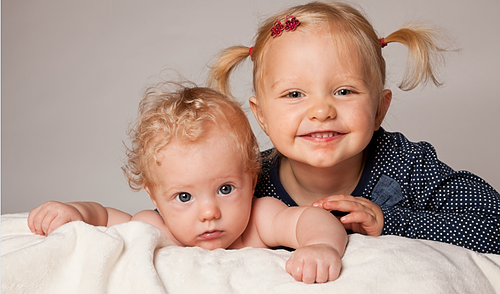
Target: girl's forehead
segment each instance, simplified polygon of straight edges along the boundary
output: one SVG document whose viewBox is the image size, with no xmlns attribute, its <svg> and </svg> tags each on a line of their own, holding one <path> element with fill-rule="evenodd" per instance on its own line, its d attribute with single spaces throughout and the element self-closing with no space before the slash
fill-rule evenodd
<svg viewBox="0 0 500 294">
<path fill-rule="evenodd" d="M 364 79 L 361 61 L 354 47 L 354 43 L 343 37 L 332 34 L 331 30 L 321 29 L 319 30 L 307 30 L 291 32 L 285 32 L 280 36 L 270 40 L 266 49 L 263 53 L 262 61 L 258 69 L 260 73 L 256 75 L 258 83 L 266 83 L 266 86 L 271 86 L 276 78 L 287 78 L 280 69 L 285 68 L 285 72 L 294 73 L 302 71 L 315 71 L 315 66 L 321 66 L 325 64 L 332 66 L 341 70 L 336 74 L 347 76 L 347 75 Z M 278 73 L 279 77 L 274 76 Z"/>
</svg>

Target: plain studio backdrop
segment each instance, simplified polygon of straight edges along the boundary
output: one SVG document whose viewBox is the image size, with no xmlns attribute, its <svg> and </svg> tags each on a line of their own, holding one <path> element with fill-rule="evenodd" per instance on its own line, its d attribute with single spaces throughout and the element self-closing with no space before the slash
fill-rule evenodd
<svg viewBox="0 0 500 294">
<path fill-rule="evenodd" d="M 163 79 L 176 78 L 178 74 L 201 85 L 205 82 L 209 64 L 222 49 L 234 45 L 252 46 L 258 24 L 280 9 L 306 1 L 234 0 L 194 1 L 148 0 L 144 1 L 102 0 L 71 1 L 59 0 L 3 0 L 2 5 L 2 114 L 2 172 L 2 214 L 28 211 L 48 200 L 69 201 L 94 201 L 132 213 L 153 207 L 146 192 L 131 192 L 121 170 L 128 141 L 126 130 L 136 117 L 138 103 L 145 88 Z M 413 141 L 426 140 L 435 146 L 440 159 L 456 170 L 468 170 L 482 177 L 498 190 L 500 186 L 499 89 L 500 53 L 500 0 L 461 1 L 449 0 L 361 0 L 348 2 L 362 9 L 374 26 L 381 38 L 408 22 L 425 22 L 432 23 L 446 30 L 453 46 L 462 51 L 447 54 L 446 65 L 440 71 L 443 87 L 428 86 L 404 93 L 397 88 L 407 56 L 405 47 L 394 43 L 383 49 L 388 71 L 388 87 L 394 91 L 393 102 L 383 126 L 389 131 L 400 131 Z M 262 149 L 270 147 L 269 139 L 261 132 L 248 108 L 248 99 L 252 94 L 250 61 L 246 61 L 233 77 L 233 92 L 245 105 Z"/>
</svg>

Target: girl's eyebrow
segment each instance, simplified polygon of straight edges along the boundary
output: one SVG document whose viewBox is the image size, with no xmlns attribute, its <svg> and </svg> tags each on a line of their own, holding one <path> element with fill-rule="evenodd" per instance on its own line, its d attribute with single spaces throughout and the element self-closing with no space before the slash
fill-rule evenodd
<svg viewBox="0 0 500 294">
<path fill-rule="evenodd" d="M 271 85 L 271 89 L 275 89 L 279 84 L 287 82 L 293 83 L 297 81 L 297 79 L 290 78 L 287 78 L 283 79 L 279 79 L 276 81 Z"/>
<path fill-rule="evenodd" d="M 366 80 L 361 76 L 357 74 L 347 74 L 339 76 L 336 77 L 337 81 L 341 83 L 347 80 L 350 80 L 363 83 L 366 84 Z M 276 88 L 281 84 L 286 83 L 298 83 L 299 81 L 304 82 L 303 80 L 291 78 L 281 78 L 276 81 L 272 84 L 270 88 L 274 90 Z"/>
</svg>

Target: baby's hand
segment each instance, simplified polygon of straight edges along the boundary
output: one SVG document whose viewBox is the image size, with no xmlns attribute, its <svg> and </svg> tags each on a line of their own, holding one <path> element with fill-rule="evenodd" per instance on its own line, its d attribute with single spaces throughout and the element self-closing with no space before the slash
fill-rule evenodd
<svg viewBox="0 0 500 294">
<path fill-rule="evenodd" d="M 380 207 L 372 201 L 362 197 L 356 197 L 348 195 L 333 195 L 317 201 L 312 204 L 313 206 L 323 208 L 327 210 L 332 210 L 345 212 L 349 213 L 339 219 L 345 228 L 354 232 L 372 236 L 378 236 L 382 233 L 384 221 L 383 213 Z"/>
<path fill-rule="evenodd" d="M 49 235 L 57 228 L 66 223 L 73 221 L 83 221 L 83 217 L 79 211 L 73 206 L 64 203 L 53 201 L 49 201 L 32 210 L 29 214 L 28 219 L 28 226 L 32 232 L 41 235 Z"/>
<path fill-rule="evenodd" d="M 297 249 L 286 263 L 286 269 L 297 281 L 301 281 L 308 284 L 317 283 L 323 283 L 337 279 L 340 273 L 341 267 L 341 254 L 331 246 L 326 244 L 315 244 L 313 245 L 305 246 Z"/>
</svg>

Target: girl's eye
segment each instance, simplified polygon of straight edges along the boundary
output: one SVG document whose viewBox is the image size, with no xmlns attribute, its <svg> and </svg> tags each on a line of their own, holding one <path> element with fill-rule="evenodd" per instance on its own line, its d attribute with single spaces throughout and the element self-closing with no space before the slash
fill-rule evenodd
<svg viewBox="0 0 500 294">
<path fill-rule="evenodd" d="M 190 194 L 186 192 L 182 192 L 178 194 L 177 193 L 176 200 L 183 203 L 188 202 L 192 199 L 192 198 L 191 194 Z"/>
<path fill-rule="evenodd" d="M 333 95 L 339 95 L 343 96 L 348 95 L 352 93 L 353 92 L 347 89 L 342 89 L 338 91 Z"/>
<path fill-rule="evenodd" d="M 285 96 L 289 98 L 299 98 L 304 96 L 304 94 L 298 91 L 294 91 L 287 93 Z"/>
<path fill-rule="evenodd" d="M 228 184 L 221 186 L 219 189 L 218 193 L 223 195 L 227 195 L 231 193 L 234 189 L 235 188 L 231 185 Z"/>
</svg>

